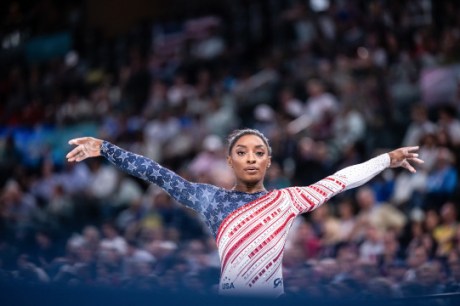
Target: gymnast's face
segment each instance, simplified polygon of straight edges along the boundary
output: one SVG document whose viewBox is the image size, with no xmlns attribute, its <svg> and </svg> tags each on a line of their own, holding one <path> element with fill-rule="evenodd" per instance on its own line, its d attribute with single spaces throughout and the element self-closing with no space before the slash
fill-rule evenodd
<svg viewBox="0 0 460 306">
<path fill-rule="evenodd" d="M 236 177 L 237 183 L 248 185 L 253 185 L 262 184 L 267 169 L 270 165 L 271 161 L 267 147 L 263 140 L 258 135 L 248 134 L 239 138 L 235 143 L 230 152 L 230 154 L 227 159 L 230 167 L 232 167 Z"/>
</svg>

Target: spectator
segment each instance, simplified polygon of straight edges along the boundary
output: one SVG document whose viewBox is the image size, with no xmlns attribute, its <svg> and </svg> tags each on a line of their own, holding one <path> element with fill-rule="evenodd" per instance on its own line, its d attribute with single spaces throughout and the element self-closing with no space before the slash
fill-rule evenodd
<svg viewBox="0 0 460 306">
<path fill-rule="evenodd" d="M 101 239 L 101 235 L 99 230 L 94 226 L 89 225 L 84 227 L 82 233 L 82 237 L 83 242 L 88 249 L 95 253 L 98 251 L 100 245 Z"/>
<path fill-rule="evenodd" d="M 290 258 L 290 251 L 294 252 L 294 254 L 299 254 L 299 260 L 306 260 L 313 259 L 317 258 L 321 250 L 321 242 L 319 238 L 315 232 L 310 222 L 308 222 L 303 218 L 297 218 L 293 225 L 292 230 L 289 234 L 286 244 L 287 258 Z M 290 260 L 284 260 L 284 266 L 286 266 L 288 271 L 291 264 L 292 264 Z"/>
<path fill-rule="evenodd" d="M 417 278 L 417 269 L 421 267 L 424 264 L 428 262 L 428 252 L 424 246 L 418 246 L 408 252 L 408 256 L 406 260 L 408 266 L 408 270 L 406 271 L 405 278 L 406 281 L 415 281 Z"/>
<path fill-rule="evenodd" d="M 399 262 L 403 259 L 403 255 L 401 251 L 401 246 L 397 238 L 397 234 L 393 231 L 390 231 L 383 233 L 382 243 L 383 245 L 383 250 L 382 255 L 378 257 L 377 261 L 382 274 L 382 275 L 386 276 L 389 274 L 388 270 L 394 263 Z"/>
<path fill-rule="evenodd" d="M 375 227 L 380 231 L 384 231 L 390 229 L 400 232 L 406 223 L 406 217 L 398 210 L 388 203 L 379 203 L 376 201 L 374 191 L 369 187 L 361 187 L 356 194 L 356 199 L 359 209 L 357 225 L 355 232 L 365 234 L 361 231 L 366 229 L 368 224 Z"/>
<path fill-rule="evenodd" d="M 444 292 L 444 286 L 441 282 L 442 274 L 441 267 L 441 263 L 434 261 L 436 262 L 427 262 L 418 267 L 416 271 L 416 277 L 418 282 L 421 286 L 423 291 L 427 294 L 438 294 Z"/>
<path fill-rule="evenodd" d="M 449 199 L 453 194 L 457 185 L 458 176 L 454 167 L 455 161 L 452 153 L 446 148 L 441 148 L 438 152 L 436 162 L 432 171 L 428 175 L 426 185 L 425 205 L 427 208 L 439 206 L 445 201 Z"/>
<path fill-rule="evenodd" d="M 141 220 L 145 213 L 145 209 L 142 204 L 142 198 L 138 198 L 133 200 L 132 200 L 128 207 L 121 211 L 118 215 L 116 219 L 116 224 L 118 228 L 126 229 L 137 224 Z"/>
<path fill-rule="evenodd" d="M 339 270 L 336 277 L 337 281 L 344 281 L 352 279 L 353 275 L 353 269 L 357 264 L 359 260 L 359 250 L 355 244 L 351 243 L 345 243 L 338 246 L 336 254 L 337 261 Z"/>
<path fill-rule="evenodd" d="M 379 257 L 381 257 L 384 253 L 384 245 L 381 232 L 375 227 L 371 225 L 369 225 L 366 230 L 365 238 L 364 239 L 360 246 L 359 252 L 360 254 L 360 259 L 364 262 L 368 262 L 376 265 Z"/>
<path fill-rule="evenodd" d="M 427 135 L 431 135 L 435 133 L 437 128 L 435 124 L 429 120 L 427 110 L 425 106 L 420 104 L 417 104 L 412 107 L 410 115 L 411 115 L 411 123 L 407 129 L 402 143 L 407 146 L 419 145 L 423 139 Z"/>
<path fill-rule="evenodd" d="M 404 277 L 407 269 L 407 265 L 401 260 L 396 260 L 387 267 L 387 277 L 391 282 L 394 291 L 400 298 L 402 295 L 401 287 L 405 281 Z"/>
<path fill-rule="evenodd" d="M 127 244 L 124 238 L 119 235 L 118 231 L 114 225 L 107 222 L 102 225 L 102 229 L 103 237 L 100 242 L 100 248 L 109 252 L 114 249 L 120 255 L 125 255 L 127 251 Z"/>
<path fill-rule="evenodd" d="M 346 198 L 341 200 L 338 204 L 338 212 L 339 230 L 338 232 L 340 237 L 339 240 L 340 242 L 357 241 L 352 236 L 353 230 L 356 226 L 356 220 L 354 208 L 352 200 L 350 198 Z"/>
<path fill-rule="evenodd" d="M 459 292 L 460 288 L 460 260 L 459 262 L 460 257 L 458 252 L 453 252 L 449 254 L 448 263 L 448 279 L 446 285 L 445 292 Z"/>
<path fill-rule="evenodd" d="M 47 283 L 50 281 L 49 277 L 43 269 L 37 266 L 31 262 L 27 254 L 22 254 L 18 257 L 17 264 L 17 270 L 13 271 L 12 276 L 14 280 L 30 284 Z"/>
<path fill-rule="evenodd" d="M 460 121 L 457 116 L 457 113 L 454 106 L 448 105 L 440 108 L 438 113 L 439 115 L 438 124 L 441 130 L 446 132 L 453 145 L 457 147 L 460 143 Z"/>
<path fill-rule="evenodd" d="M 319 286 L 320 285 L 326 285 L 330 284 L 334 282 L 337 276 L 339 271 L 339 267 L 337 262 L 335 259 L 331 258 L 325 258 L 321 260 L 320 260 L 315 268 L 315 270 L 318 275 Z"/>
<path fill-rule="evenodd" d="M 351 279 L 355 281 L 357 283 L 357 287 L 362 289 L 367 287 L 367 284 L 369 280 L 379 276 L 378 268 L 372 263 L 360 260 L 357 260 L 351 272 Z"/>
<path fill-rule="evenodd" d="M 366 124 L 364 118 L 360 112 L 350 105 L 341 105 L 340 109 L 333 123 L 332 144 L 339 152 L 340 154 L 344 154 L 348 150 L 353 147 L 357 145 L 364 139 Z"/>
<path fill-rule="evenodd" d="M 447 202 L 441 206 L 441 223 L 433 230 L 433 235 L 436 240 L 438 247 L 436 254 L 438 258 L 446 258 L 453 248 L 452 242 L 458 228 L 457 215 L 455 204 L 451 202 Z"/>
<path fill-rule="evenodd" d="M 331 214 L 331 206 L 321 206 L 312 212 L 311 219 L 312 225 L 317 235 L 321 240 L 322 252 L 322 256 L 326 256 L 332 253 L 335 246 L 340 240 L 339 228 L 339 222 L 337 218 Z"/>
<path fill-rule="evenodd" d="M 88 206 L 88 209 L 92 209 L 93 218 L 97 218 L 108 219 L 110 216 L 112 208 L 110 201 L 110 197 L 116 190 L 116 186 L 118 179 L 118 174 L 113 172 L 113 169 L 111 169 L 106 165 L 102 164 L 101 161 L 93 161 L 95 162 L 90 164 L 91 178 L 91 183 L 89 187 L 89 192 L 92 203 L 83 203 Z"/>
<path fill-rule="evenodd" d="M 72 228 L 72 217 L 74 213 L 74 203 L 72 198 L 65 192 L 64 187 L 60 184 L 56 184 L 52 192 L 47 209 L 47 213 L 48 212 L 52 219 L 56 220 L 60 227 L 67 228 Z"/>
<path fill-rule="evenodd" d="M 202 151 L 192 160 L 188 169 L 193 176 L 197 178 L 198 181 L 205 183 L 213 183 L 211 184 L 219 183 L 224 185 L 223 187 L 230 185 L 232 182 L 225 182 L 225 178 L 228 178 L 230 175 L 225 157 L 225 149 L 221 139 L 216 135 L 209 135 L 203 140 L 202 147 Z"/>
<path fill-rule="evenodd" d="M 289 129 L 290 133 L 295 134 L 307 128 L 308 128 L 308 135 L 314 139 L 320 140 L 329 139 L 331 135 L 334 121 L 339 108 L 338 102 L 335 96 L 328 92 L 327 92 L 323 81 L 316 79 L 310 79 L 306 85 L 309 97 L 306 103 L 304 114 L 289 124 Z"/>
<path fill-rule="evenodd" d="M 371 299 L 375 299 L 379 300 L 384 299 L 390 299 L 396 297 L 397 297 L 397 293 L 394 289 L 390 280 L 387 279 L 382 277 L 379 277 L 371 279 L 367 286 L 367 294 L 369 294 Z"/>
<path fill-rule="evenodd" d="M 37 267 L 41 267 L 46 271 L 50 266 L 53 260 L 58 257 L 59 251 L 58 246 L 53 239 L 52 235 L 44 231 L 37 231 L 35 234 L 35 243 L 30 259 Z"/>
<path fill-rule="evenodd" d="M 172 115 L 170 108 L 164 110 L 152 119 L 147 121 L 143 129 L 144 137 L 147 144 L 147 152 L 151 155 L 147 155 L 157 160 L 161 160 L 164 158 L 163 153 L 163 147 L 167 144 L 168 140 L 173 139 L 179 134 L 180 130 L 180 123 L 178 119 Z"/>
<path fill-rule="evenodd" d="M 193 86 L 187 83 L 185 75 L 179 74 L 174 77 L 173 85 L 168 89 L 167 96 L 168 100 L 170 104 L 169 107 L 173 108 L 177 108 L 183 103 L 187 104 L 187 103 L 195 94 L 195 90 Z"/>
<path fill-rule="evenodd" d="M 3 208 L 3 218 L 5 218 L 8 227 L 11 227 L 16 234 L 16 239 L 20 240 L 25 238 L 26 232 L 32 225 L 32 216 L 37 208 L 35 198 L 30 195 L 31 194 L 24 193 L 20 185 L 14 180 L 9 180 L 5 185 L 1 193 L 0 201 Z"/>
</svg>

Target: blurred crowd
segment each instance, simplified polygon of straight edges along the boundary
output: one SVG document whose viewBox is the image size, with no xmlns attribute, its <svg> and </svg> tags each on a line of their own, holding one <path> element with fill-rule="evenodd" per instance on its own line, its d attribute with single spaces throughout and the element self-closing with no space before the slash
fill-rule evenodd
<svg viewBox="0 0 460 306">
<path fill-rule="evenodd" d="M 226 136 L 237 127 L 257 128 L 269 138 L 273 151 L 272 167 L 268 170 L 265 186 L 270 189 L 311 184 L 335 171 L 400 146 L 420 146 L 420 156 L 425 162 L 414 174 L 398 169 L 388 169 L 365 186 L 339 195 L 311 213 L 298 218 L 290 232 L 283 263 L 286 293 L 298 296 L 399 297 L 460 291 L 459 161 L 460 153 L 460 99 L 458 69 L 460 50 L 460 5 L 455 1 L 280 1 L 223 1 L 228 7 L 223 14 L 188 16 L 182 20 L 138 23 L 129 32 L 108 38 L 86 25 L 84 8 L 78 0 L 66 5 L 44 0 L 28 8 L 13 0 L 5 12 L 0 36 L 2 40 L 0 86 L 0 280 L 150 290 L 216 292 L 219 273 L 219 259 L 213 237 L 196 213 L 179 205 L 157 187 L 123 174 L 100 157 L 71 165 L 64 159 L 70 137 L 87 135 L 101 138 L 153 159 L 191 181 L 210 183 L 230 189 L 234 181 L 226 162 Z M 20 46 L 29 40 L 53 34 L 58 29 L 65 29 L 73 45 L 61 55 L 39 60 Z"/>
</svg>

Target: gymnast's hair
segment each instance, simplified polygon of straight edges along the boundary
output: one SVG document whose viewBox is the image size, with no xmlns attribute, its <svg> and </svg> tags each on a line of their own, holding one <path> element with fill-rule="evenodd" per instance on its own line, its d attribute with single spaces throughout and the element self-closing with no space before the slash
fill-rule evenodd
<svg viewBox="0 0 460 306">
<path fill-rule="evenodd" d="M 263 141 L 266 146 L 268 151 L 268 155 L 271 156 L 272 154 L 272 149 L 269 144 L 269 140 L 259 131 L 255 129 L 252 129 L 246 128 L 244 129 L 239 129 L 234 131 L 229 135 L 228 140 L 228 155 L 230 155 L 233 148 L 235 144 L 242 136 L 249 135 L 254 135 L 258 137 Z"/>
</svg>

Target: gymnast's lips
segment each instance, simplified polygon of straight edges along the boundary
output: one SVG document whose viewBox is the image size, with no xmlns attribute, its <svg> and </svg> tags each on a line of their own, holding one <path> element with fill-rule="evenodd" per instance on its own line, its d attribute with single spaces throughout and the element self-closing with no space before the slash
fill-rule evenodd
<svg viewBox="0 0 460 306">
<path fill-rule="evenodd" d="M 259 168 L 255 167 L 251 167 L 253 166 L 244 168 L 244 171 L 249 173 L 251 174 L 255 173 L 259 171 Z"/>
</svg>

